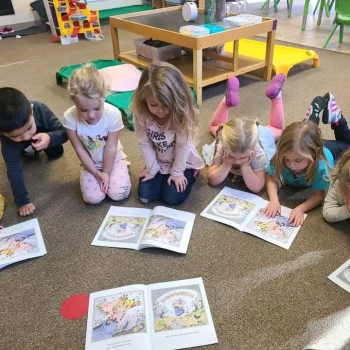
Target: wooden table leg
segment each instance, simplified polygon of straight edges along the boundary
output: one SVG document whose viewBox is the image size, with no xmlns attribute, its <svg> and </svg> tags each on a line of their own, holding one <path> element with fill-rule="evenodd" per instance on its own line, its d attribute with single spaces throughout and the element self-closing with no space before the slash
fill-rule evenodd
<svg viewBox="0 0 350 350">
<path fill-rule="evenodd" d="M 264 80 L 266 81 L 271 79 L 272 71 L 272 67 L 274 48 L 275 40 L 276 26 L 274 26 L 274 29 L 270 32 L 268 32 L 267 37 L 266 53 L 265 57 L 265 61 L 266 65 L 264 71 Z"/>
<path fill-rule="evenodd" d="M 111 34 L 113 46 L 114 57 L 115 59 L 119 59 L 120 51 L 120 46 L 119 42 L 118 29 L 111 26 Z"/>
<path fill-rule="evenodd" d="M 198 50 L 194 49 L 193 52 L 193 85 L 195 92 L 197 96 L 197 101 L 198 105 L 202 105 L 202 63 L 203 53 L 201 49 Z"/>
<path fill-rule="evenodd" d="M 233 54 L 233 66 L 232 68 L 233 72 L 237 71 L 238 69 L 238 60 L 239 44 L 239 40 L 235 40 L 233 44 L 234 45 Z"/>
</svg>

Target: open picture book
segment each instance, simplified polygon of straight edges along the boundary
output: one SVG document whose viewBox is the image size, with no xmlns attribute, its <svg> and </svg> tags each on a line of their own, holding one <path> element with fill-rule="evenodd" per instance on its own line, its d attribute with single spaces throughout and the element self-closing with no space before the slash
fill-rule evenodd
<svg viewBox="0 0 350 350">
<path fill-rule="evenodd" d="M 24 260 L 46 255 L 46 250 L 41 232 L 38 221 L 37 219 L 33 219 L 0 230 L 0 269 L 1 269 L 11 264 Z"/>
<path fill-rule="evenodd" d="M 289 224 L 288 219 L 292 210 L 282 206 L 280 214 L 272 218 L 266 217 L 262 211 L 269 202 L 253 194 L 225 187 L 205 209 L 201 214 L 201 216 L 223 223 L 245 232 L 249 233 L 269 242 L 286 249 L 289 249 L 300 228 Z"/>
<path fill-rule="evenodd" d="M 350 259 L 349 259 L 335 271 L 330 275 L 328 277 L 329 279 L 345 290 L 350 293 Z"/>
<path fill-rule="evenodd" d="M 140 208 L 131 208 L 111 206 L 91 245 L 110 247 L 127 248 L 137 250 L 150 247 L 162 248 L 180 253 L 186 253 L 188 246 L 195 218 L 195 214 L 177 210 L 161 206 L 157 206 L 153 210 Z"/>
<path fill-rule="evenodd" d="M 86 338 L 85 350 L 98 350 L 117 349 L 121 348 L 127 350 L 160 350 L 181 349 L 198 346 L 213 344 L 218 342 L 202 279 L 201 277 L 192 279 L 147 285 L 132 285 L 98 292 L 90 294 Z"/>
</svg>

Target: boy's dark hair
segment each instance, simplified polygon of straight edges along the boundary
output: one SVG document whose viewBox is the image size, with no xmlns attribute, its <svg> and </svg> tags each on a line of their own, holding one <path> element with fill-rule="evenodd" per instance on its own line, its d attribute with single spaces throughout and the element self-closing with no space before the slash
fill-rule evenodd
<svg viewBox="0 0 350 350">
<path fill-rule="evenodd" d="M 22 127 L 27 123 L 29 119 L 32 114 L 32 109 L 30 103 L 23 93 L 18 90 L 14 88 L 9 87 L 0 88 L 0 132 L 11 132 Z"/>
</svg>

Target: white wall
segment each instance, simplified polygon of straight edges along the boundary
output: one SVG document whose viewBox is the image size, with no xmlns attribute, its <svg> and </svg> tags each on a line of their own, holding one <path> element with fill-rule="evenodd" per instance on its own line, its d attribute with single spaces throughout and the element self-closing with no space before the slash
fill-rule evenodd
<svg viewBox="0 0 350 350">
<path fill-rule="evenodd" d="M 33 12 L 29 5 L 33 0 L 11 0 L 14 8 L 15 14 L 6 16 L 0 16 L 0 27 L 8 25 L 13 25 L 23 23 L 33 23 L 35 20 Z M 122 7 L 136 5 L 142 5 L 142 0 L 88 0 L 88 3 L 91 9 L 96 9 L 100 10 L 105 9 Z"/>
<path fill-rule="evenodd" d="M 0 27 L 3 26 L 23 23 L 32 22 L 32 24 L 35 20 L 33 12 L 30 6 L 29 5 L 33 0 L 12 0 L 12 3 L 14 8 L 15 14 L 13 15 L 4 16 L 0 16 Z"/>
<path fill-rule="evenodd" d="M 95 9 L 102 10 L 106 9 L 123 7 L 137 5 L 142 5 L 142 0 L 88 0 L 88 5 L 92 10 Z"/>
</svg>

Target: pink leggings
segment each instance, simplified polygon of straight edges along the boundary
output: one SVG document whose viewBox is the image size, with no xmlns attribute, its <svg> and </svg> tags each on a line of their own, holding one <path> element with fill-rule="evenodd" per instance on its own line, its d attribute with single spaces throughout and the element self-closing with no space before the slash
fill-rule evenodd
<svg viewBox="0 0 350 350">
<path fill-rule="evenodd" d="M 130 177 L 128 171 L 127 162 L 124 158 L 114 163 L 114 166 L 110 175 L 110 180 L 107 195 L 110 198 L 115 201 L 119 201 L 127 198 L 130 194 L 131 186 Z M 80 178 L 80 185 L 84 201 L 89 204 L 97 204 L 106 198 L 106 194 L 101 191 L 99 182 L 97 180 L 92 174 L 84 169 L 81 169 Z"/>
<path fill-rule="evenodd" d="M 282 97 L 278 97 L 271 100 L 270 119 L 269 124 L 265 126 L 272 130 L 274 137 L 275 141 L 278 141 L 281 135 L 284 128 L 284 111 L 283 106 Z M 228 116 L 230 108 L 225 104 L 225 97 L 219 105 L 212 118 L 210 125 L 210 130 L 212 134 L 216 137 L 216 133 L 220 125 L 226 123 L 228 120 Z"/>
</svg>

